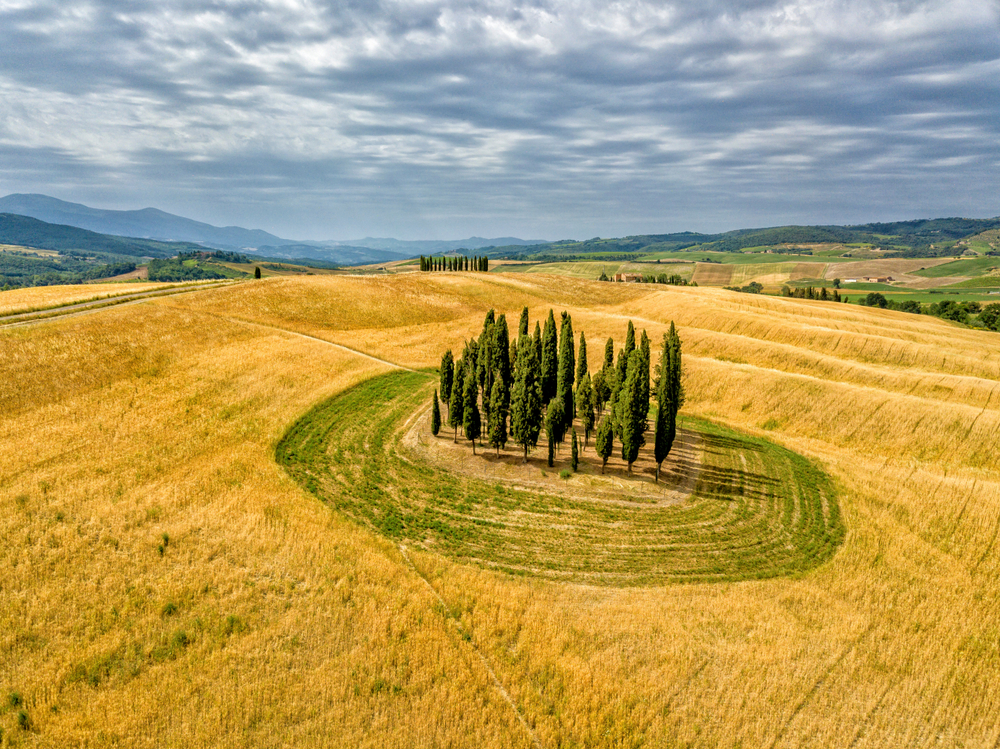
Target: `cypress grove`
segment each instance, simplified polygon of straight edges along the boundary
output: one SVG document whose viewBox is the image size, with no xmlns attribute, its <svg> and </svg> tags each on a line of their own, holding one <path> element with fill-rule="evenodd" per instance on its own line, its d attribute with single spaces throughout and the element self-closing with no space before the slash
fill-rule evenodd
<svg viewBox="0 0 1000 749">
<path fill-rule="evenodd" d="M 580 357 L 576 356 L 572 319 L 566 311 L 561 314 L 561 329 L 556 332 L 554 312 L 550 310 L 543 330 L 536 320 L 534 335 L 527 335 L 529 323 L 525 308 L 520 316 L 517 339 L 511 340 L 505 314 L 487 313 L 480 336 L 467 341 L 461 359 L 455 360 L 450 350 L 443 355 L 440 375 L 441 397 L 449 407 L 448 423 L 454 430 L 453 440 L 456 444 L 460 425 L 475 454 L 480 437 L 499 453 L 510 440 L 522 448 L 525 463 L 530 449 L 536 446 L 544 427 L 552 460 L 563 439 L 573 437 L 571 459 L 576 463 L 594 431 L 596 452 L 602 459 L 602 474 L 618 439 L 630 475 L 645 440 L 652 388 L 658 404 L 655 425 L 656 480 L 676 436 L 676 413 L 684 399 L 680 383 L 680 339 L 673 324 L 663 340 L 654 388 L 650 378 L 650 339 L 644 330 L 637 340 L 637 330 L 630 321 L 624 346 L 614 364 L 614 339 L 607 339 L 603 367 L 591 377 L 587 360 L 585 334 L 580 333 Z M 432 430 L 436 435 L 441 425 L 440 404 L 435 390 L 432 413 Z M 584 439 L 581 446 L 574 420 L 578 418 Z M 552 392 L 546 400 L 546 381 Z"/>
</svg>

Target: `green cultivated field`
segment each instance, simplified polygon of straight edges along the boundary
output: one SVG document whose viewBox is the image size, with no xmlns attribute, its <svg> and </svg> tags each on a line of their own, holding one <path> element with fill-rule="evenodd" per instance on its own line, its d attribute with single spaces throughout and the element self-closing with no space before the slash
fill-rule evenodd
<svg viewBox="0 0 1000 749">
<path fill-rule="evenodd" d="M 915 271 L 912 274 L 932 278 L 938 278 L 952 276 L 980 276 L 1000 267 L 1000 257 L 979 257 L 973 258 L 956 260 L 952 262 Z"/>
</svg>

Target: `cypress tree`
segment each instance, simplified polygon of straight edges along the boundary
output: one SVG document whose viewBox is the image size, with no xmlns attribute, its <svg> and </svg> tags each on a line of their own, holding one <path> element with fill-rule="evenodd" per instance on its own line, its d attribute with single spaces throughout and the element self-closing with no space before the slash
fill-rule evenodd
<svg viewBox="0 0 1000 749">
<path fill-rule="evenodd" d="M 635 330 L 632 321 L 629 320 L 624 348 L 627 358 L 636 347 L 635 338 Z"/>
<path fill-rule="evenodd" d="M 442 399 L 447 403 L 450 401 L 452 385 L 454 374 L 454 365 L 452 352 L 449 348 L 443 355 L 440 370 L 440 390 Z"/>
<path fill-rule="evenodd" d="M 492 329 L 491 358 L 490 366 L 494 379 L 500 378 L 504 384 L 503 392 L 505 396 L 504 407 L 506 411 L 509 407 L 509 393 L 512 379 L 509 354 L 510 350 L 509 330 L 505 314 L 501 314 L 494 324 Z"/>
<path fill-rule="evenodd" d="M 590 375 L 586 372 L 578 386 L 576 397 L 578 412 L 585 435 L 584 448 L 588 445 L 589 435 L 593 428 L 595 419 L 594 404 L 593 400 L 594 396 L 594 390 L 592 386 Z"/>
<path fill-rule="evenodd" d="M 604 351 L 604 363 L 603 365 L 605 369 L 610 368 L 614 366 L 614 344 L 613 340 L 610 336 L 607 340 Z"/>
<path fill-rule="evenodd" d="M 643 435 L 644 425 L 641 416 L 641 397 L 642 389 L 641 385 L 643 365 L 642 351 L 634 350 L 629 356 L 626 383 L 620 391 L 621 399 L 619 403 L 621 430 L 621 449 L 622 459 L 628 463 L 628 474 L 632 473 L 632 466 L 644 441 Z"/>
<path fill-rule="evenodd" d="M 519 323 L 518 336 L 528 335 L 529 315 L 528 308 L 526 305 L 522 310 L 520 317 Z"/>
<path fill-rule="evenodd" d="M 472 338 L 466 344 L 463 353 L 463 361 L 466 363 L 467 371 L 465 375 L 475 377 L 477 372 L 477 366 L 479 351 L 479 343 L 476 338 Z"/>
<path fill-rule="evenodd" d="M 568 428 L 572 424 L 575 408 L 573 397 L 574 373 L 575 368 L 574 337 L 571 318 L 567 313 L 563 311 L 559 343 L 559 355 L 557 371 L 557 378 L 556 397 L 563 402 L 564 414 L 562 420 L 563 428 Z"/>
<path fill-rule="evenodd" d="M 536 321 L 536 325 L 533 336 L 533 340 L 536 351 L 536 366 L 540 366 L 542 355 L 541 333 L 538 321 Z"/>
<path fill-rule="evenodd" d="M 440 430 L 441 424 L 441 417 L 438 396 L 438 391 L 435 389 L 433 397 L 433 402 L 431 420 L 431 431 L 433 436 L 437 436 Z"/>
<path fill-rule="evenodd" d="M 553 313 L 550 309 L 542 337 L 542 349 L 540 373 L 543 403 L 547 403 L 556 395 L 558 380 L 558 338 Z"/>
<path fill-rule="evenodd" d="M 644 431 L 648 426 L 648 417 L 650 398 L 650 341 L 644 329 L 642 332 L 640 345 L 638 349 L 642 356 L 642 366 L 640 372 L 640 382 L 639 405 L 642 426 Z"/>
<path fill-rule="evenodd" d="M 605 370 L 602 369 L 597 371 L 592 379 L 591 385 L 592 391 L 591 402 L 597 410 L 598 414 L 602 414 L 604 405 L 606 400 L 604 396 L 605 388 L 604 374 Z"/>
<path fill-rule="evenodd" d="M 610 413 L 602 419 L 597 430 L 595 442 L 595 446 L 597 453 L 602 459 L 602 474 L 604 474 L 606 465 L 613 449 L 613 428 L 611 422 Z"/>
<path fill-rule="evenodd" d="M 588 368 L 586 342 L 584 331 L 581 331 L 578 358 L 575 379 L 577 384 L 580 383 L 588 372 Z"/>
<path fill-rule="evenodd" d="M 546 430 L 551 434 L 554 444 L 561 444 L 564 439 L 568 425 L 565 421 L 565 404 L 558 395 L 551 400 L 546 411 L 545 422 Z"/>
<path fill-rule="evenodd" d="M 619 392 L 613 392 L 607 404 L 608 415 L 611 422 L 613 436 L 620 439 L 621 435 L 620 417 L 618 405 Z"/>
<path fill-rule="evenodd" d="M 489 269 L 489 261 L 488 256 L 484 255 L 482 260 L 483 266 L 483 271 L 488 273 Z"/>
<path fill-rule="evenodd" d="M 464 379 L 465 369 L 462 360 L 458 360 L 454 369 L 454 377 L 451 389 L 451 398 L 449 404 L 449 423 L 455 430 L 454 442 L 457 443 L 457 435 L 458 427 L 463 423 L 465 407 L 464 406 Z"/>
<path fill-rule="evenodd" d="M 488 436 L 490 445 L 496 448 L 498 458 L 499 450 L 507 444 L 507 409 L 505 405 L 505 382 L 498 376 L 494 381 L 490 397 L 490 417 L 488 429 Z M 509 401 L 509 393 L 506 396 Z"/>
<path fill-rule="evenodd" d="M 573 472 L 577 471 L 579 463 L 579 450 L 577 433 L 575 427 L 572 431 L 571 465 Z"/>
<path fill-rule="evenodd" d="M 463 426 L 466 438 L 471 440 L 474 454 L 476 450 L 476 441 L 481 435 L 481 419 L 478 402 L 478 389 L 476 378 L 469 373 L 464 382 L 465 393 L 464 398 L 464 417 Z"/>
<path fill-rule="evenodd" d="M 261 277 L 261 270 L 259 266 L 256 266 L 255 269 L 254 275 L 255 279 L 260 279 Z"/>
<path fill-rule="evenodd" d="M 629 353 L 624 348 L 619 351 L 616 365 L 614 369 L 614 376 L 609 382 L 612 394 L 611 398 L 617 400 L 616 396 L 619 394 L 620 390 L 624 385 L 626 381 Z"/>
<path fill-rule="evenodd" d="M 681 341 L 672 321 L 667 337 L 670 345 L 670 360 L 669 397 L 671 405 L 671 414 L 668 426 L 668 437 L 671 445 L 676 435 L 676 416 L 684 401 L 684 392 L 682 384 Z"/>
<path fill-rule="evenodd" d="M 663 460 L 668 456 L 673 443 L 673 437 L 670 433 L 670 427 L 673 411 L 673 404 L 671 400 L 672 356 L 672 348 L 666 333 L 663 337 L 663 347 L 658 368 L 660 374 L 656 392 L 657 402 L 657 411 L 655 425 L 654 448 L 654 456 L 657 466 L 655 478 L 657 482 Z"/>
<path fill-rule="evenodd" d="M 526 336 L 519 338 L 518 348 L 517 375 L 511 395 L 511 417 L 510 432 L 512 439 L 524 448 L 524 462 L 527 463 L 528 449 L 536 445 L 541 427 L 541 400 L 537 377 L 537 361 L 534 341 Z"/>
<path fill-rule="evenodd" d="M 495 312 L 491 308 L 485 316 L 482 332 L 479 338 L 479 344 L 476 369 L 478 382 L 487 398 L 492 386 L 492 374 L 493 354 L 492 350 L 494 339 Z"/>
</svg>

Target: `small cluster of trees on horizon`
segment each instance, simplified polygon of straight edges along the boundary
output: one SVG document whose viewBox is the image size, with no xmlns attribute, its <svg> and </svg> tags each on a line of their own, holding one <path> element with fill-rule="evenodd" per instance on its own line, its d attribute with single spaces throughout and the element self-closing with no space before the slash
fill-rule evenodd
<svg viewBox="0 0 1000 749">
<path fill-rule="evenodd" d="M 571 317 L 563 311 L 558 333 L 554 313 L 550 310 L 543 329 L 537 321 L 532 336 L 526 306 L 521 313 L 516 340 L 511 340 L 505 315 L 495 316 L 495 310 L 488 311 L 480 337 L 466 342 L 461 358 L 455 359 L 450 349 L 443 355 L 440 370 L 440 390 L 433 395 L 431 432 L 436 436 L 443 424 L 438 394 L 448 407 L 448 426 L 453 428 L 456 443 L 460 427 L 474 449 L 482 436 L 499 453 L 509 440 L 523 448 L 525 463 L 530 449 L 536 446 L 544 427 L 548 445 L 548 464 L 553 465 L 555 448 L 571 433 L 573 470 L 577 468 L 579 444 L 573 421 L 578 416 L 584 432 L 584 448 L 588 445 L 591 433 L 596 431 L 595 448 L 602 461 L 602 473 L 617 441 L 630 472 L 645 439 L 652 396 L 657 400 L 654 455 L 657 481 L 660 467 L 670 451 L 676 435 L 676 415 L 684 400 L 681 382 L 681 343 L 673 322 L 664 337 L 658 365 L 651 371 L 650 341 L 644 329 L 637 344 L 634 325 L 629 321 L 625 343 L 615 360 L 613 338 L 605 342 L 603 367 L 592 376 L 589 372 L 585 336 L 581 331 L 577 357 Z"/>
<path fill-rule="evenodd" d="M 811 286 L 805 287 L 798 287 L 793 289 L 786 285 L 781 288 L 781 296 L 792 298 L 807 299 L 838 302 L 845 301 L 841 299 L 838 289 L 839 285 L 839 279 L 836 279 L 832 292 L 828 291 L 827 286 L 822 286 L 817 289 Z"/>
<path fill-rule="evenodd" d="M 672 274 L 661 273 L 657 274 L 643 274 L 639 283 L 685 286 L 689 285 L 689 282 L 679 274 Z M 599 281 L 610 281 L 612 280 L 603 270 L 598 278 Z M 694 286 L 698 286 L 695 282 L 690 284 Z"/>
<path fill-rule="evenodd" d="M 468 271 L 489 272 L 489 260 L 487 256 L 476 256 L 471 258 L 466 256 L 442 257 L 425 256 L 421 255 L 419 261 L 421 271 Z"/>
</svg>

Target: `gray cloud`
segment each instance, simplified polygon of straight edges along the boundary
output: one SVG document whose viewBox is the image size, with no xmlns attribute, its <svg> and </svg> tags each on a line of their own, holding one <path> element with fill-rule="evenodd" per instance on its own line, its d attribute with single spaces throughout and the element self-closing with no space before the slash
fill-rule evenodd
<svg viewBox="0 0 1000 749">
<path fill-rule="evenodd" d="M 500 234 L 565 237 L 692 229 L 710 230 L 793 222 L 823 223 L 938 215 L 996 215 L 1000 160 L 1000 5 L 992 0 L 937 2 L 824 1 L 662 2 L 389 0 L 377 2 L 298 0 L 0 0 L 0 192 L 31 191 L 115 207 L 138 207 L 137 200 L 215 223 L 242 223 L 297 237 L 338 238 L 367 234 L 413 237 Z"/>
</svg>

